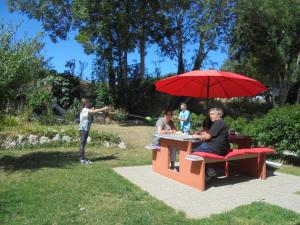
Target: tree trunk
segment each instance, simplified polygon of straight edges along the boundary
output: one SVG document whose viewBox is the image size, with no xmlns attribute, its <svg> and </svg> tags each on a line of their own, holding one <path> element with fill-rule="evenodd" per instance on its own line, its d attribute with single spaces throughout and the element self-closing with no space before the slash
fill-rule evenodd
<svg viewBox="0 0 300 225">
<path fill-rule="evenodd" d="M 127 65 L 128 57 L 128 53 L 127 49 L 124 49 L 123 64 L 123 83 L 124 99 L 124 108 L 126 108 L 127 110 L 128 104 L 128 98 L 127 81 L 127 69 L 128 71 Z"/>
<path fill-rule="evenodd" d="M 299 83 L 298 89 L 296 101 L 296 102 L 294 103 L 299 104 L 300 100 L 300 85 Z M 297 67 L 298 70 L 300 66 L 300 53 L 299 51 L 296 63 Z"/>
<path fill-rule="evenodd" d="M 204 52 L 203 54 L 204 48 L 204 36 L 203 38 L 204 34 L 202 33 L 200 33 L 200 41 L 199 46 L 195 60 L 195 61 L 194 65 L 193 70 L 199 70 L 202 66 L 204 58 Z"/>
<path fill-rule="evenodd" d="M 115 34 L 118 36 L 116 38 L 117 42 L 116 46 L 117 58 L 117 67 L 118 69 L 116 83 L 117 84 L 116 89 L 116 102 L 118 107 L 123 107 L 124 100 L 123 87 L 123 81 L 124 83 L 123 76 L 123 66 L 122 59 L 123 53 L 122 55 L 123 50 L 121 46 L 121 38 L 119 33 Z"/>
<path fill-rule="evenodd" d="M 110 95 L 112 96 L 113 102 L 115 105 L 116 92 L 115 88 L 115 84 L 116 80 L 115 79 L 115 75 L 113 65 L 113 54 L 112 41 L 112 37 L 110 37 L 109 45 L 108 50 L 108 70 L 109 88 L 111 93 Z"/>
<path fill-rule="evenodd" d="M 299 104 L 300 102 L 300 86 L 299 84 L 297 95 L 296 102 L 294 103 Z"/>
<path fill-rule="evenodd" d="M 183 57 L 183 41 L 181 26 L 179 26 L 177 34 L 178 44 L 178 67 L 177 74 L 181 74 L 185 72 Z"/>
<path fill-rule="evenodd" d="M 140 78 L 144 78 L 145 74 L 145 41 L 144 34 L 142 34 L 142 37 L 140 39 Z"/>
<path fill-rule="evenodd" d="M 282 107 L 285 103 L 287 98 L 288 92 L 290 87 L 288 79 L 288 72 L 284 72 L 284 75 L 283 73 L 281 77 L 279 74 L 279 82 L 280 80 L 279 86 L 280 88 L 279 89 L 280 93 L 279 98 L 280 96 L 280 101 L 279 103 Z"/>
</svg>

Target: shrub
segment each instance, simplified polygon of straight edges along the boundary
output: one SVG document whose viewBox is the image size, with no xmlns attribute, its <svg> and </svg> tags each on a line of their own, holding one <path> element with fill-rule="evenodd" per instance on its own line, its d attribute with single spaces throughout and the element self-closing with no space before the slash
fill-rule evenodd
<svg viewBox="0 0 300 225">
<path fill-rule="evenodd" d="M 104 132 L 90 131 L 89 135 L 93 141 L 94 142 L 102 142 L 106 141 L 110 143 L 114 143 L 117 144 L 121 142 L 121 140 L 118 136 L 111 133 Z"/>
<path fill-rule="evenodd" d="M 192 112 L 191 115 L 191 131 L 197 131 L 202 129 L 203 122 L 205 118 L 206 117 L 202 114 L 199 114 L 199 115 L 195 113 Z"/>
<path fill-rule="evenodd" d="M 48 89 L 44 88 L 40 88 L 42 89 L 37 89 L 32 91 L 28 96 L 27 101 L 28 109 L 31 112 L 39 114 L 42 114 L 48 111 L 52 102 L 52 96 L 51 92 Z"/>
<path fill-rule="evenodd" d="M 0 126 L 1 128 L 6 127 L 14 127 L 19 126 L 20 122 L 18 118 L 14 116 L 8 115 L 7 116 L 3 116 L 0 120 Z"/>
<path fill-rule="evenodd" d="M 49 125 L 57 123 L 56 117 L 55 116 L 51 109 L 48 110 L 39 117 L 39 120 L 41 124 Z"/>
<path fill-rule="evenodd" d="M 64 117 L 66 120 L 74 122 L 79 115 L 80 103 L 80 102 L 78 98 L 75 98 L 73 103 L 69 108 L 65 116 Z"/>
<path fill-rule="evenodd" d="M 244 132 L 245 127 L 248 123 L 247 119 L 243 118 L 244 117 L 239 117 L 235 119 L 229 116 L 226 116 L 224 119 L 229 129 L 233 129 L 237 132 L 241 133 L 245 133 Z"/>
<path fill-rule="evenodd" d="M 295 105 L 282 107 L 276 107 L 269 111 L 267 115 L 262 118 L 255 119 L 245 127 L 245 131 L 249 134 L 254 137 L 255 144 L 258 145 L 268 146 L 272 146 L 276 149 L 278 153 L 282 153 L 285 149 L 293 152 L 300 156 L 300 105 L 299 104 Z"/>
<path fill-rule="evenodd" d="M 111 120 L 121 122 L 126 120 L 128 116 L 128 113 L 124 112 L 126 111 L 122 109 L 117 109 L 119 110 L 115 110 L 115 112 L 110 114 L 110 119 L 113 119 Z"/>
</svg>

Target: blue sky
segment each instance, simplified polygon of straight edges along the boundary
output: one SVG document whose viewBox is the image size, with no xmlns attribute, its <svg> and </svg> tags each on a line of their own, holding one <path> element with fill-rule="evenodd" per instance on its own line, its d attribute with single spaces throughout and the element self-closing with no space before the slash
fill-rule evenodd
<svg viewBox="0 0 300 225">
<path fill-rule="evenodd" d="M 60 72 L 64 72 L 66 69 L 65 64 L 67 60 L 75 59 L 77 63 L 80 61 L 87 62 L 87 67 L 84 73 L 86 78 L 90 76 L 92 69 L 92 64 L 94 57 L 91 55 L 86 55 L 82 47 L 74 40 L 75 32 L 69 34 L 68 40 L 64 41 L 60 40 L 56 44 L 51 41 L 49 37 L 45 34 L 44 40 L 45 46 L 42 53 L 46 58 L 51 58 L 51 63 L 54 69 Z M 16 24 L 21 23 L 21 26 L 17 34 L 17 38 L 32 37 L 43 31 L 41 24 L 38 21 L 29 19 L 24 15 L 17 13 L 11 13 L 7 10 L 6 1 L 0 0 L 0 18 L 6 22 Z M 167 58 L 163 58 L 157 53 L 157 49 L 154 45 L 147 48 L 146 63 L 146 67 L 151 75 L 154 71 L 155 67 L 159 67 L 162 75 L 170 73 L 177 73 L 177 63 Z M 227 55 L 218 51 L 209 54 L 209 59 L 216 63 L 214 69 L 218 69 L 222 64 Z M 136 52 L 129 55 L 128 60 L 129 64 L 135 63 L 139 63 L 139 56 L 136 50 Z M 193 52 L 193 51 L 185 51 L 185 57 L 189 63 Z M 204 69 L 212 68 L 210 67 L 212 66 L 206 65 Z M 76 67 L 79 67 L 78 63 Z"/>
</svg>

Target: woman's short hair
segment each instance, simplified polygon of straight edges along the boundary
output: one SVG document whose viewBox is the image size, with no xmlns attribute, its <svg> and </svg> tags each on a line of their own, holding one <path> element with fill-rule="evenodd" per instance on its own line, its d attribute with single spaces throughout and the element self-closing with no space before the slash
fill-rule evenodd
<svg viewBox="0 0 300 225">
<path fill-rule="evenodd" d="M 210 112 L 214 112 L 221 117 L 223 116 L 223 110 L 220 108 L 212 108 L 208 111 Z"/>
<path fill-rule="evenodd" d="M 169 109 L 171 108 L 167 108 L 165 109 L 164 110 L 164 115 L 167 115 L 170 111 L 173 115 L 173 110 Z"/>
</svg>

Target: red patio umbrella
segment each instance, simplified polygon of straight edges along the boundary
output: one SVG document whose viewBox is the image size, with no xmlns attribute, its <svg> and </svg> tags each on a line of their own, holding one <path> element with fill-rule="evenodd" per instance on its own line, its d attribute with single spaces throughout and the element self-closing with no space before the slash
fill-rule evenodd
<svg viewBox="0 0 300 225">
<path fill-rule="evenodd" d="M 195 70 L 193 71 L 163 79 L 154 83 L 157 91 L 167 93 L 176 96 L 186 96 L 198 98 L 226 98 L 248 96 L 255 96 L 259 93 L 266 91 L 268 89 L 258 81 L 248 77 L 241 75 L 229 72 L 212 70 Z"/>
</svg>

